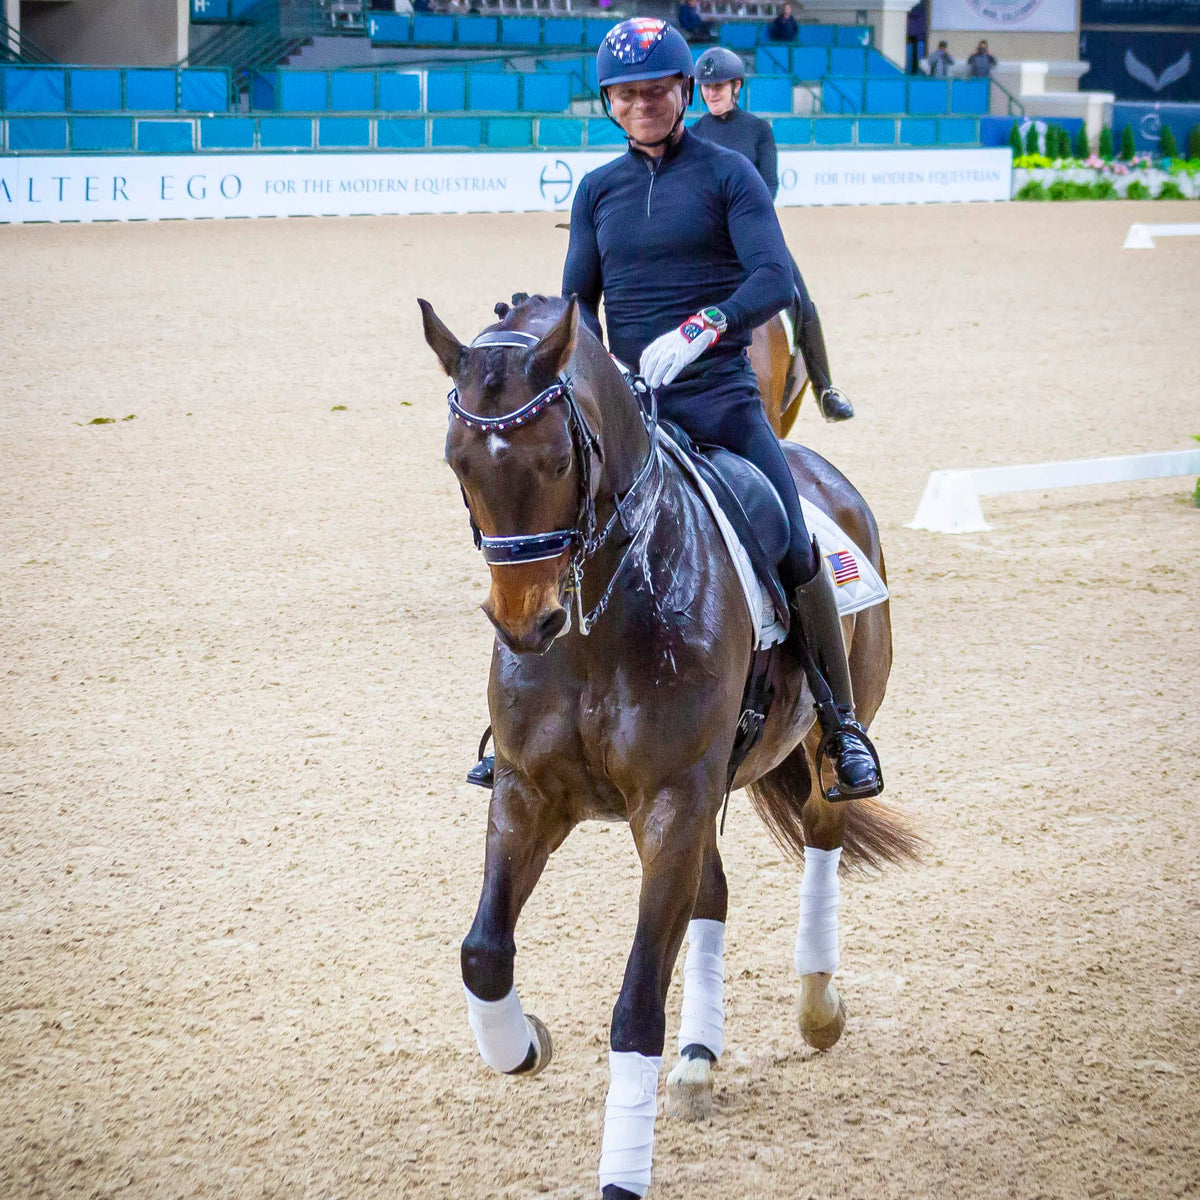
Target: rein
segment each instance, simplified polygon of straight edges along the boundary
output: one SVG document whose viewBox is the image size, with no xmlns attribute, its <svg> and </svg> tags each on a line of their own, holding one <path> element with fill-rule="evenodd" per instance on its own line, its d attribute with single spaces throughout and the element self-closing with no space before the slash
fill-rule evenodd
<svg viewBox="0 0 1200 1200">
<path fill-rule="evenodd" d="M 651 440 L 649 450 L 639 473 L 623 496 L 613 496 L 614 512 L 597 535 L 595 501 L 592 488 L 593 457 L 603 462 L 603 448 L 579 407 L 570 377 L 560 375 L 556 381 L 520 408 L 493 418 L 467 412 L 460 404 L 456 386 L 447 394 L 450 415 L 471 430 L 488 433 L 502 432 L 528 424 L 560 401 L 566 405 L 568 427 L 580 468 L 580 503 L 575 523 L 571 528 L 539 533 L 502 536 L 484 536 L 469 512 L 473 541 L 489 566 L 518 565 L 552 559 L 572 550 L 568 591 L 573 594 L 579 632 L 586 637 L 609 605 L 616 582 L 657 505 L 662 486 L 662 472 L 659 464 L 659 481 L 651 501 L 638 516 L 639 494 L 660 460 L 656 401 L 650 392 L 651 410 L 649 415 L 638 405 Z M 619 522 L 632 537 L 597 605 L 589 613 L 584 613 L 582 595 L 584 565 L 604 546 Z M 512 330 L 481 333 L 468 348 L 488 347 L 529 349 L 541 340 L 535 335 Z M 638 377 L 630 385 L 637 395 L 649 391 Z"/>
</svg>

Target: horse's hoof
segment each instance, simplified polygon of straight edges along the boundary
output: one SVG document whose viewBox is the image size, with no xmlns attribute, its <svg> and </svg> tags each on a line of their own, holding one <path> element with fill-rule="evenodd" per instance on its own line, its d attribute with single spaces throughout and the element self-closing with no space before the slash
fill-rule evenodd
<svg viewBox="0 0 1200 1200">
<path fill-rule="evenodd" d="M 692 1058 L 682 1058 L 668 1075 L 666 1114 L 675 1119 L 694 1122 L 707 1119 L 713 1111 L 713 1066 L 705 1057 Z"/>
<path fill-rule="evenodd" d="M 531 1067 L 521 1074 L 527 1078 L 537 1075 L 549 1065 L 552 1060 L 552 1043 L 550 1034 L 545 1024 L 538 1018 L 530 1014 L 525 1014 L 533 1039 L 534 1061 Z"/>
<path fill-rule="evenodd" d="M 799 1027 L 804 1040 L 813 1048 L 823 1051 L 832 1048 L 840 1038 L 845 1028 L 846 1018 L 845 1006 L 828 976 L 823 974 L 815 974 L 802 977 L 803 990 L 799 1006 Z"/>
</svg>

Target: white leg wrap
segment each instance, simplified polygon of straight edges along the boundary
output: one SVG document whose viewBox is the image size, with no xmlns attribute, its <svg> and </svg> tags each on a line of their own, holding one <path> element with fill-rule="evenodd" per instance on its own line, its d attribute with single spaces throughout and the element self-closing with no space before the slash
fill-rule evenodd
<svg viewBox="0 0 1200 1200">
<path fill-rule="evenodd" d="M 794 958 L 796 970 L 801 976 L 818 972 L 834 973 L 838 965 L 838 911 L 839 893 L 838 868 L 842 848 L 827 851 L 805 846 L 805 868 L 800 888 L 800 911 Z"/>
<path fill-rule="evenodd" d="M 612 1183 L 640 1197 L 645 1195 L 650 1183 L 658 1077 L 662 1061 L 661 1056 L 647 1057 L 635 1052 L 610 1051 L 610 1086 L 607 1096 L 599 1175 L 600 1189 Z"/>
<path fill-rule="evenodd" d="M 481 1056 L 487 1065 L 500 1072 L 512 1071 L 521 1065 L 527 1056 L 533 1043 L 533 1034 L 525 1018 L 515 988 L 499 1001 L 485 1001 L 478 998 L 464 985 L 469 1021 Z"/>
<path fill-rule="evenodd" d="M 682 1010 L 678 1041 L 679 1052 L 692 1043 L 702 1045 L 718 1059 L 723 1051 L 724 937 L 725 923 L 711 920 L 691 920 L 688 926 L 688 948 L 684 966 Z"/>
</svg>

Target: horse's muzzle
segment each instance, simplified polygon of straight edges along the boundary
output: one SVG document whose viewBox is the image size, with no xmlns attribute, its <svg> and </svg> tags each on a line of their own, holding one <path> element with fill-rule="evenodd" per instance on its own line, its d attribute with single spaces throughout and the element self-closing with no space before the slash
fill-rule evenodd
<svg viewBox="0 0 1200 1200">
<path fill-rule="evenodd" d="M 501 642 L 516 654 L 543 654 L 568 626 L 569 614 L 560 599 L 560 558 L 521 566 L 503 566 L 492 568 L 492 589 L 482 607 L 494 627 Z"/>
</svg>

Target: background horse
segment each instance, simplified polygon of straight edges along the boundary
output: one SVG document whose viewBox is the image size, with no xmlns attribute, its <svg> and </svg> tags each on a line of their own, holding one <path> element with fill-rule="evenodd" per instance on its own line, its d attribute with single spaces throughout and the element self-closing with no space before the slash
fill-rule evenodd
<svg viewBox="0 0 1200 1200">
<path fill-rule="evenodd" d="M 795 354 L 795 375 L 792 374 L 793 357 L 787 332 L 780 316 L 776 315 L 754 330 L 749 354 L 768 418 L 778 437 L 786 439 L 796 421 L 804 394 L 809 384 L 802 356 Z"/>
<path fill-rule="evenodd" d="M 728 894 L 715 830 L 754 640 L 748 609 L 713 518 L 692 485 L 656 443 L 654 428 L 600 342 L 580 323 L 577 302 L 530 297 L 465 347 L 422 300 L 425 338 L 454 382 L 445 458 L 457 476 L 492 577 L 484 610 L 496 629 L 489 692 L 496 756 L 481 899 L 461 954 L 470 1025 L 484 1061 L 499 1071 L 533 1076 L 551 1060 L 547 1027 L 523 1013 L 514 985 L 515 927 L 551 852 L 585 819 L 628 821 L 644 871 L 636 931 L 611 1023 L 610 1079 L 599 1175 L 606 1200 L 643 1195 L 649 1184 L 657 1085 L 665 1039 L 665 1002 L 674 963 L 687 933 L 679 1062 L 667 1082 L 673 1112 L 701 1116 L 711 1108 L 712 1069 L 723 1049 L 723 940 Z M 781 846 L 806 860 L 795 955 L 801 977 L 800 1030 L 811 1045 L 828 1048 L 842 1032 L 845 1012 L 830 979 L 837 965 L 837 869 L 843 850 L 848 862 L 873 865 L 912 857 L 916 842 L 886 806 L 873 802 L 830 805 L 813 784 L 813 757 L 819 737 L 802 667 L 790 648 L 775 659 L 775 704 L 759 741 L 736 775 Z M 884 574 L 876 524 L 864 500 L 837 470 L 810 450 L 785 447 L 800 492 L 835 518 Z M 890 614 L 885 603 L 844 620 L 859 718 L 867 725 L 882 701 L 891 662 Z"/>
</svg>

